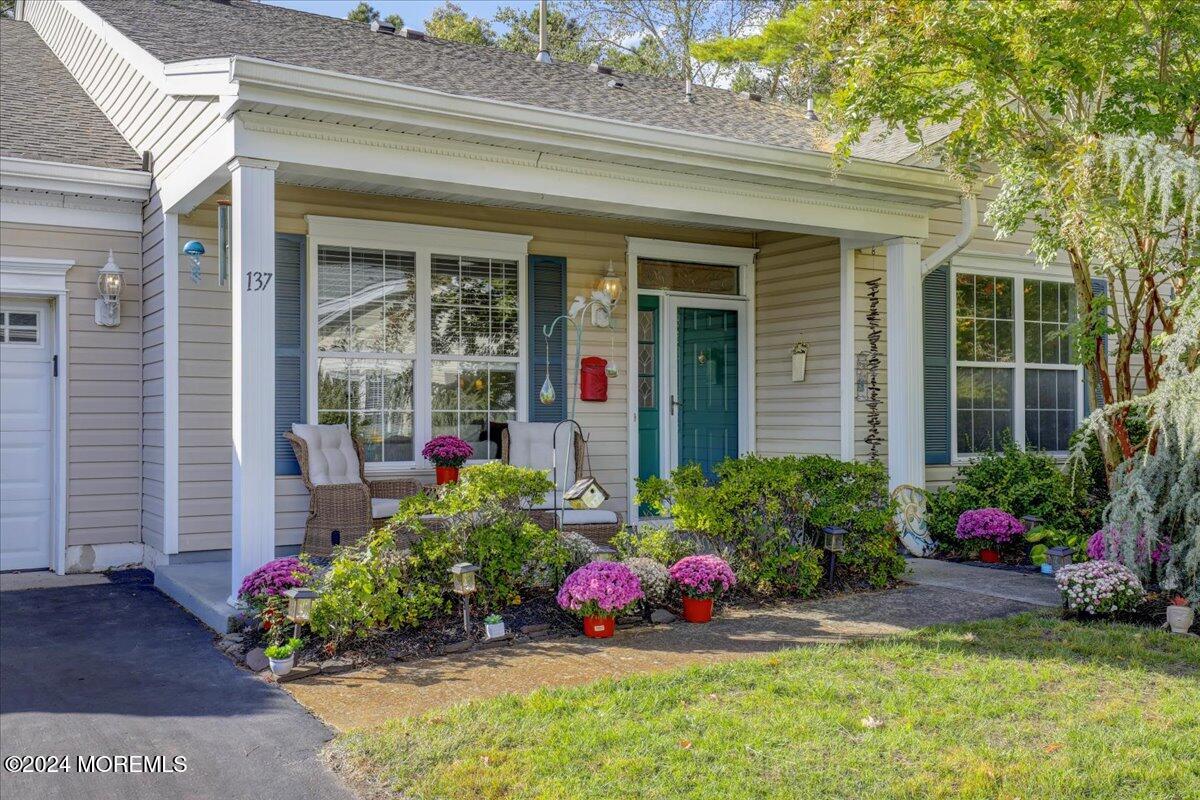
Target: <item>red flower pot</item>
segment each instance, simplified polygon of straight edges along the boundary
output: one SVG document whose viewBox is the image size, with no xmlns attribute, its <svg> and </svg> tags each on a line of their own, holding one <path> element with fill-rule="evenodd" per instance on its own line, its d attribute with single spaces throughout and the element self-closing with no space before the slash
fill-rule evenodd
<svg viewBox="0 0 1200 800">
<path fill-rule="evenodd" d="M 998 563 L 1000 560 L 1000 554 L 997 550 L 990 548 L 982 548 L 979 554 L 980 560 L 986 563 Z"/>
<path fill-rule="evenodd" d="M 457 482 L 459 477 L 459 467 L 447 467 L 435 466 L 436 482 L 439 485 Z"/>
<path fill-rule="evenodd" d="M 687 622 L 696 623 L 706 623 L 711 620 L 713 611 L 713 599 L 699 599 L 683 596 L 683 617 Z"/>
<path fill-rule="evenodd" d="M 585 635 L 591 638 L 609 638 L 613 636 L 615 629 L 615 617 L 609 616 L 585 616 L 583 619 L 583 624 Z"/>
</svg>

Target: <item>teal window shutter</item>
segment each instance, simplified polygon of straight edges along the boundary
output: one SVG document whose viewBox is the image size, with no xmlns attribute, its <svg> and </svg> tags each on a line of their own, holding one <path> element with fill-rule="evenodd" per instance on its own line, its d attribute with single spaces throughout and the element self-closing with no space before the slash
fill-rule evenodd
<svg viewBox="0 0 1200 800">
<path fill-rule="evenodd" d="M 305 356 L 306 330 L 305 289 L 306 237 L 301 234 L 276 234 L 275 251 L 276 262 L 275 341 L 276 354 L 275 379 L 275 422 L 276 434 L 275 445 L 276 475 L 300 475 L 300 469 L 291 446 L 282 434 L 291 430 L 292 422 L 306 422 L 306 378 L 307 368 Z"/>
<path fill-rule="evenodd" d="M 1083 397 L 1085 415 L 1095 408 L 1103 404 L 1103 398 L 1099 385 L 1087 386 L 1088 375 L 1086 370 L 1083 371 L 1084 390 Z M 1106 279 L 1096 278 L 1091 278 L 1091 284 L 1094 295 L 1107 297 L 1108 293 L 1108 285 Z M 1103 339 L 1104 351 L 1107 357 L 1108 351 L 1107 335 Z"/>
<path fill-rule="evenodd" d="M 556 422 L 565 419 L 569 389 L 566 385 L 566 325 L 559 323 L 549 343 L 543 333 L 543 329 L 566 311 L 567 279 L 567 262 L 565 257 L 533 255 L 528 257 L 529 273 L 530 366 L 529 371 L 529 421 Z M 542 404 L 538 396 L 547 374 L 547 346 L 549 350 L 549 375 L 555 391 L 555 401 L 549 405 Z"/>
<path fill-rule="evenodd" d="M 925 277 L 923 283 L 923 354 L 925 457 L 926 464 L 949 464 L 951 460 L 950 440 L 951 436 L 951 400 L 950 396 L 951 340 L 950 265 L 942 265 Z"/>
</svg>

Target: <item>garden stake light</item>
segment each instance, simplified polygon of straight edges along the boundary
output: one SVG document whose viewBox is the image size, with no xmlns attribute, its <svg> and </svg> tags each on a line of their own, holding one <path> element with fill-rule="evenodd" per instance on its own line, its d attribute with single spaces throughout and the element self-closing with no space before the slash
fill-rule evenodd
<svg viewBox="0 0 1200 800">
<path fill-rule="evenodd" d="M 846 529 L 835 526 L 828 526 L 823 528 L 824 538 L 824 549 L 828 552 L 827 583 L 831 589 L 834 584 L 834 578 L 836 567 L 837 554 L 845 551 L 845 538 L 847 533 Z"/>
<path fill-rule="evenodd" d="M 1047 561 L 1051 567 L 1052 571 L 1056 572 L 1060 569 L 1072 563 L 1073 549 L 1066 546 L 1056 546 L 1048 549 L 1046 552 Z"/>
<path fill-rule="evenodd" d="M 1025 525 L 1025 529 L 1027 533 L 1032 531 L 1033 529 L 1042 525 L 1043 519 L 1030 513 L 1021 517 L 1020 521 Z"/>
<path fill-rule="evenodd" d="M 594 561 L 610 562 L 617 561 L 617 552 L 614 547 L 603 545 L 595 546 L 593 557 Z"/>
<path fill-rule="evenodd" d="M 311 619 L 311 611 L 316 599 L 320 596 L 320 592 L 309 588 L 295 587 L 285 591 L 284 595 L 287 599 L 287 619 L 294 624 L 294 636 L 299 639 L 299 629 L 302 624 L 308 624 Z"/>
<path fill-rule="evenodd" d="M 449 570 L 452 577 L 453 590 L 463 598 L 463 619 L 464 631 L 468 639 L 470 638 L 470 624 L 469 597 L 476 591 L 475 574 L 480 568 L 476 565 L 464 562 L 453 565 Z"/>
</svg>

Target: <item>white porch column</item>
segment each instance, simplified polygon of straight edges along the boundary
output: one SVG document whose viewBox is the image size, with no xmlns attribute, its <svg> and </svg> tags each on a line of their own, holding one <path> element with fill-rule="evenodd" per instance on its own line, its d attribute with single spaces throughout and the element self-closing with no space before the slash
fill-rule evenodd
<svg viewBox="0 0 1200 800">
<path fill-rule="evenodd" d="M 904 483 L 924 487 L 923 365 L 922 350 L 922 290 L 920 241 L 912 238 L 899 238 L 887 241 L 886 269 L 887 347 L 887 435 L 889 482 L 891 488 Z"/>
<path fill-rule="evenodd" d="M 232 176 L 231 292 L 232 296 L 232 579 L 231 604 L 235 603 L 237 590 L 244 576 L 274 557 L 275 521 L 275 461 L 274 457 L 275 377 L 275 208 L 274 189 L 276 162 L 237 156 L 229 165 Z"/>
</svg>

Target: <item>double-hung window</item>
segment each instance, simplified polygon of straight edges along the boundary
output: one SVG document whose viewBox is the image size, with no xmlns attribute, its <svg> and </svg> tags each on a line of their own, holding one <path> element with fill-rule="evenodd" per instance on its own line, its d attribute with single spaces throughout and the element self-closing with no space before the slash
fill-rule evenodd
<svg viewBox="0 0 1200 800">
<path fill-rule="evenodd" d="M 1010 438 L 1027 448 L 1059 453 L 1068 450 L 1067 440 L 1079 423 L 1082 403 L 1082 369 L 1074 363 L 1068 329 L 1075 316 L 1075 293 L 1069 281 L 957 270 L 954 275 L 954 440 L 956 455 L 965 457 L 999 448 Z"/>
<path fill-rule="evenodd" d="M 524 260 L 528 237 L 393 223 L 309 217 L 311 262 L 316 268 L 310 280 L 311 353 L 309 372 L 315 388 L 309 393 L 318 423 L 346 423 L 363 446 L 368 468 L 424 467 L 420 452 L 424 442 L 436 435 L 455 434 L 474 446 L 474 461 L 499 457 L 499 425 L 519 418 L 524 402 Z"/>
</svg>

